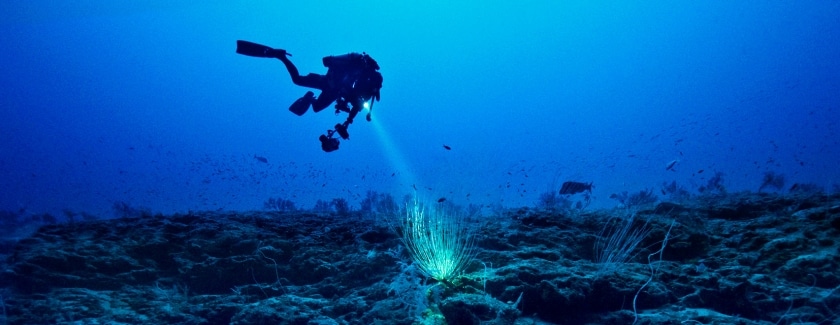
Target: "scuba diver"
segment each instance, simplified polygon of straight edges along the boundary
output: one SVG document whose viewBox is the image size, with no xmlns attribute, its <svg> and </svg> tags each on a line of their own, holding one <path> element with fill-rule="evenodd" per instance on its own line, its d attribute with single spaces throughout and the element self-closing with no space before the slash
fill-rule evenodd
<svg viewBox="0 0 840 325">
<path fill-rule="evenodd" d="M 294 84 L 301 86 L 322 90 L 316 98 L 312 91 L 308 91 L 304 96 L 296 100 L 289 108 L 291 112 L 299 116 L 303 115 L 311 105 L 315 113 L 324 109 L 335 101 L 335 113 L 345 112 L 350 113 L 344 123 L 339 123 L 325 134 L 320 135 L 319 139 L 323 151 L 330 152 L 337 150 L 339 145 L 339 140 L 333 136 L 337 133 L 344 140 L 350 139 L 347 129 L 359 112 L 364 108 L 369 108 L 365 119 L 370 122 L 373 100 L 380 101 L 380 91 L 383 79 L 379 71 L 379 67 L 376 61 L 365 53 L 353 53 L 337 56 L 327 56 L 322 59 L 324 66 L 328 68 L 326 75 L 312 73 L 302 76 L 296 67 L 287 57 L 292 55 L 282 49 L 276 49 L 263 45 L 238 39 L 236 53 L 250 56 L 268 58 L 276 58 L 282 61 L 286 67 Z"/>
</svg>

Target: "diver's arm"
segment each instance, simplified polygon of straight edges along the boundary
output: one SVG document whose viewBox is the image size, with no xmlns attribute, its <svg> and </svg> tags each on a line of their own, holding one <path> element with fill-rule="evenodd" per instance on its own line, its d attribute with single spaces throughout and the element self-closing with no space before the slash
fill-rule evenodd
<svg viewBox="0 0 840 325">
<path fill-rule="evenodd" d="M 363 106 L 363 102 L 361 97 L 358 97 L 351 102 L 351 106 L 352 106 L 349 112 L 349 115 L 347 119 L 348 122 L 351 123 L 359 112 L 360 112 Z"/>
</svg>

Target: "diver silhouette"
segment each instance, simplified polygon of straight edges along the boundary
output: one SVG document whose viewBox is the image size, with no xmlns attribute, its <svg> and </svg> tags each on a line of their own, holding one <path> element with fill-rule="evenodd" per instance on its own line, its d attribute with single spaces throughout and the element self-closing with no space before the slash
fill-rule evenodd
<svg viewBox="0 0 840 325">
<path fill-rule="evenodd" d="M 344 122 L 336 124 L 334 128 L 319 137 L 323 151 L 328 152 L 338 150 L 339 140 L 333 137 L 336 133 L 343 139 L 349 139 L 348 127 L 363 108 L 370 109 L 365 119 L 369 122 L 374 100 L 379 101 L 381 88 L 383 79 L 376 61 L 365 53 L 352 53 L 336 56 L 327 56 L 322 59 L 323 65 L 329 69 L 325 75 L 312 73 L 302 76 L 296 67 L 288 58 L 291 54 L 282 49 L 275 49 L 267 46 L 238 39 L 236 52 L 248 56 L 268 58 L 276 58 L 282 61 L 287 69 L 294 84 L 301 86 L 321 90 L 320 94 L 316 97 L 312 91 L 308 91 L 304 96 L 298 99 L 290 106 L 289 111 L 301 117 L 311 105 L 315 113 L 320 112 L 335 101 L 336 114 L 347 111 L 348 117 Z"/>
</svg>

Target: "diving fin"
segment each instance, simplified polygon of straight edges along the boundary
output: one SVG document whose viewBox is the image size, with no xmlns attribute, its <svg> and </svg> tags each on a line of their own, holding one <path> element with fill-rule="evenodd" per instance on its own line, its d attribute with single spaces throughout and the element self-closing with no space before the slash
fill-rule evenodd
<svg viewBox="0 0 840 325">
<path fill-rule="evenodd" d="M 237 44 L 236 53 L 248 56 L 268 58 L 279 58 L 286 55 L 290 55 L 285 50 L 279 49 L 274 49 L 268 46 L 263 45 L 247 41 L 241 40 L 237 40 Z"/>
<path fill-rule="evenodd" d="M 298 116 L 302 116 L 308 109 L 314 99 L 314 92 L 309 91 L 302 97 L 298 99 L 289 107 L 289 111 L 293 113 Z"/>
</svg>

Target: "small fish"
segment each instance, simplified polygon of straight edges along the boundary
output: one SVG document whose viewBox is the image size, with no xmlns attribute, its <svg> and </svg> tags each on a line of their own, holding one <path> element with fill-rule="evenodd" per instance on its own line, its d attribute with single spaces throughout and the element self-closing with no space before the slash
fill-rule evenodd
<svg viewBox="0 0 840 325">
<path fill-rule="evenodd" d="M 260 162 L 264 163 L 268 163 L 268 159 L 264 157 L 260 156 L 254 155 L 254 158 Z"/>
<path fill-rule="evenodd" d="M 700 174 L 704 172 L 704 169 L 699 169 L 701 170 L 698 170 L 697 174 Z"/>
<path fill-rule="evenodd" d="M 446 201 L 446 198 L 444 197 L 442 197 L 437 200 L 438 203 L 442 203 L 442 202 Z"/>
<path fill-rule="evenodd" d="M 563 183 L 559 192 L 560 195 L 567 194 L 574 194 L 583 192 L 587 191 L 591 192 L 593 186 L 591 182 L 587 184 L 587 183 L 572 181 L 568 181 Z"/>
<path fill-rule="evenodd" d="M 680 161 L 678 160 L 674 160 L 670 162 L 666 165 L 665 171 L 666 170 L 676 171 L 673 169 L 675 165 Z"/>
<path fill-rule="evenodd" d="M 447 145 L 444 144 L 443 147 L 445 150 L 451 150 L 451 147 Z"/>
</svg>

